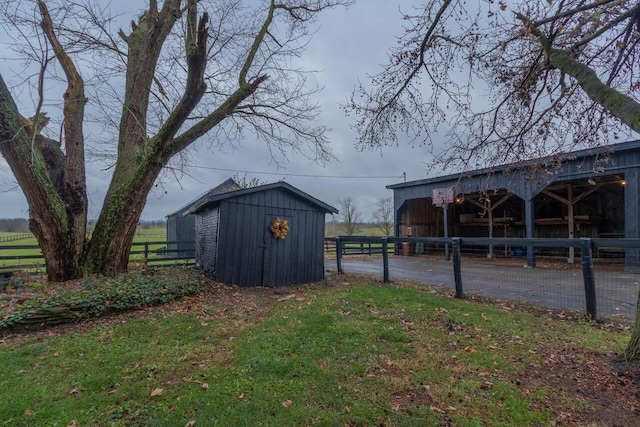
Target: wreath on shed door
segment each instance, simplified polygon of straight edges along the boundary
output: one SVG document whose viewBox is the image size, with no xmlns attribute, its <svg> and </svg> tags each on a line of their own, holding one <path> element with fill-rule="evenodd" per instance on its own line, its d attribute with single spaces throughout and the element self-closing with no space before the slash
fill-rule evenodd
<svg viewBox="0 0 640 427">
<path fill-rule="evenodd" d="M 289 231 L 289 225 L 287 219 L 283 220 L 278 217 L 273 223 L 270 228 L 273 234 L 274 238 L 279 239 L 284 239 Z"/>
</svg>

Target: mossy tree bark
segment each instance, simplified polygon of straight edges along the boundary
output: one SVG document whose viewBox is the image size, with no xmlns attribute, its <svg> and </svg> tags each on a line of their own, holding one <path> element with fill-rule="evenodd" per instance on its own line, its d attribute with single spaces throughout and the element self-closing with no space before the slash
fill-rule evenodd
<svg viewBox="0 0 640 427">
<path fill-rule="evenodd" d="M 60 144 L 39 134 L 46 121 L 38 112 L 31 121 L 21 117 L 5 83 L 0 76 L 0 139 L 11 143 L 0 144 L 0 151 L 10 166 L 28 201 L 31 230 L 37 238 L 46 263 L 48 280 L 59 281 L 80 277 L 83 273 L 81 262 L 85 246 L 87 207 L 84 154 L 83 120 L 85 102 L 84 83 L 73 62 L 62 47 L 54 33 L 52 20 L 43 2 L 38 2 L 43 19 L 41 26 L 66 76 L 67 88 L 63 95 L 64 100 L 63 109 L 64 121 L 63 125 L 66 153 L 62 151 Z"/>
<path fill-rule="evenodd" d="M 197 105 L 206 90 L 204 76 L 207 60 L 208 15 L 204 13 L 198 21 L 196 13 L 197 1 L 189 1 L 186 47 L 188 70 L 186 88 L 179 103 L 155 136 L 146 138 L 146 114 L 148 107 L 150 88 L 152 83 L 160 49 L 170 29 L 179 15 L 180 1 L 166 2 L 160 16 L 143 17 L 128 38 L 129 50 L 127 69 L 126 96 L 120 126 L 118 159 L 102 210 L 88 248 L 85 264 L 87 272 L 107 274 L 123 273 L 127 270 L 129 255 L 135 231 L 148 195 L 160 172 L 170 159 L 233 113 L 240 103 L 250 96 L 267 77 L 262 75 L 249 83 L 241 79 L 237 90 L 228 97 L 227 101 L 182 134 L 176 135 L 189 115 Z M 258 35 L 257 40 L 261 40 L 266 33 L 266 28 L 264 34 Z"/>
</svg>

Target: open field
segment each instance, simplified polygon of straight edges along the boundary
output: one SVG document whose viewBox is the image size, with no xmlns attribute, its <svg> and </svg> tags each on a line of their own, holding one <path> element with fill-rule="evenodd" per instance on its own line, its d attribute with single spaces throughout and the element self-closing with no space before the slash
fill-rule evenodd
<svg viewBox="0 0 640 427">
<path fill-rule="evenodd" d="M 631 333 L 624 327 L 611 324 L 599 326 L 572 318 L 570 313 L 516 309 L 507 303 L 493 305 L 451 298 L 450 294 L 398 280 L 389 286 L 363 275 L 331 275 L 325 282 L 275 290 L 265 288 L 241 289 L 209 283 L 206 292 L 167 305 L 34 332 L 5 332 L 0 341 L 0 422 L 9 425 L 33 426 L 52 425 L 136 425 L 172 426 L 197 425 L 277 426 L 310 425 L 352 426 L 499 425 L 607 425 L 614 419 L 617 425 L 635 425 L 640 413 L 640 382 L 637 368 L 621 368 L 611 358 L 622 351 Z"/>
</svg>

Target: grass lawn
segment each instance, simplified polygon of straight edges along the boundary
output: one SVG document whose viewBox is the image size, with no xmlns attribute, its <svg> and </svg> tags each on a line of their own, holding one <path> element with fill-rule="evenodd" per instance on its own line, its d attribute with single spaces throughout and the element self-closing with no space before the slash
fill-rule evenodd
<svg viewBox="0 0 640 427">
<path fill-rule="evenodd" d="M 264 288 L 240 289 L 210 283 L 204 293 L 162 306 L 113 315 L 100 319 L 33 332 L 5 332 L 0 341 L 0 424 L 26 426 L 183 426 L 187 425 L 208 426 L 374 426 L 599 425 L 615 419 L 621 426 L 636 421 L 640 397 L 637 371 L 616 371 L 607 358 L 622 351 L 630 335 L 628 329 L 617 325 L 596 325 L 573 319 L 565 313 L 517 309 L 512 306 L 454 299 L 448 294 L 408 282 L 397 281 L 390 285 L 360 275 L 332 275 L 323 283 L 288 288 L 279 293 Z"/>
</svg>

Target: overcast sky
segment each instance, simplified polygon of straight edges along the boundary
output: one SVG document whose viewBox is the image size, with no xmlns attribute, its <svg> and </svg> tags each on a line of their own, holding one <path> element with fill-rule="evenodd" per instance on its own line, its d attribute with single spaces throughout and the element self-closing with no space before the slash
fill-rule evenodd
<svg viewBox="0 0 640 427">
<path fill-rule="evenodd" d="M 351 196 L 365 221 L 369 219 L 377 201 L 393 194 L 384 186 L 404 181 L 402 176 L 405 172 L 408 181 L 427 177 L 425 164 L 429 159 L 426 148 L 410 148 L 407 144 L 378 151 L 359 152 L 354 147 L 356 133 L 340 107 L 346 101 L 359 79 L 365 82 L 367 74 L 375 74 L 386 61 L 388 48 L 395 44 L 396 38 L 404 30 L 399 8 L 408 12 L 415 2 L 410 0 L 359 0 L 350 9 L 339 8 L 324 13 L 319 20 L 316 33 L 310 43 L 304 57 L 308 69 L 322 70 L 315 77 L 324 90 L 313 99 L 321 105 L 324 124 L 332 129 L 328 135 L 333 152 L 339 160 L 322 166 L 313 164 L 303 157 L 290 156 L 291 163 L 280 168 L 272 162 L 265 148 L 251 139 L 250 134 L 238 149 L 212 153 L 201 147 L 195 154 L 199 167 L 190 168 L 180 182 L 165 182 L 164 188 L 151 192 L 142 216 L 144 220 L 162 219 L 206 191 L 237 173 L 248 180 L 256 178 L 267 183 L 283 179 L 320 200 L 339 208 L 338 199 Z M 26 217 L 29 208 L 5 161 L 0 156 L 0 217 Z M 97 218 L 110 176 L 95 164 L 89 164 L 87 182 L 90 201 L 89 218 Z M 0 75 L 9 75 L 6 63 L 0 62 Z"/>
</svg>

